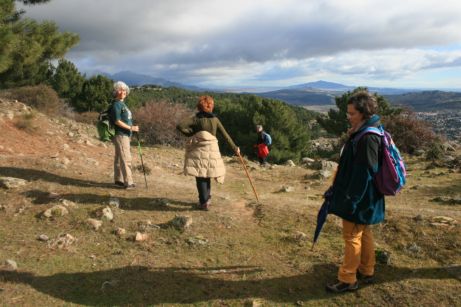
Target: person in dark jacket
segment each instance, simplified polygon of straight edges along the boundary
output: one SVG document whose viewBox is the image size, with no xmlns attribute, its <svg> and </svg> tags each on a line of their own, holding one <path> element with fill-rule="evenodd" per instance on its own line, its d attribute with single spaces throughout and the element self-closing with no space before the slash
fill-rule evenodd
<svg viewBox="0 0 461 307">
<path fill-rule="evenodd" d="M 342 232 L 345 243 L 345 253 L 343 262 L 339 269 L 338 276 L 338 281 L 327 285 L 326 290 L 334 292 L 344 292 L 358 289 L 357 277 L 364 282 L 372 282 L 374 274 L 375 259 L 374 240 L 370 225 L 379 223 L 384 220 L 385 206 L 384 196 L 377 190 L 373 182 L 373 178 L 381 164 L 381 137 L 374 134 L 365 134 L 355 142 L 353 137 L 369 126 L 378 127 L 380 118 L 376 113 L 378 106 L 375 96 L 371 95 L 366 91 L 360 91 L 355 93 L 349 98 L 347 108 L 347 116 L 351 127 L 348 132 L 349 137 L 342 151 L 336 176 L 332 188 L 332 194 L 329 211 L 342 219 L 343 228 Z"/>
<path fill-rule="evenodd" d="M 272 140 L 269 134 L 265 132 L 262 125 L 256 125 L 257 139 L 257 144 L 255 145 L 256 153 L 257 151 L 258 160 L 261 166 L 266 166 L 267 164 L 267 159 L 270 150 L 269 147 L 272 143 Z"/>
<path fill-rule="evenodd" d="M 216 138 L 217 131 L 219 131 L 226 141 L 236 154 L 240 154 L 240 149 L 236 146 L 218 118 L 212 113 L 214 106 L 214 99 L 210 96 L 201 96 L 197 105 L 199 112 L 194 116 L 185 120 L 177 125 L 177 129 L 186 136 L 192 137 L 190 141 L 186 146 L 186 152 L 184 170 L 184 175 L 191 175 L 196 177 L 196 184 L 199 196 L 199 203 L 198 208 L 202 210 L 208 210 L 211 203 L 211 182 L 210 178 L 214 178 L 220 183 L 224 182 L 225 167 L 220 154 L 219 149 L 218 142 Z"/>
</svg>

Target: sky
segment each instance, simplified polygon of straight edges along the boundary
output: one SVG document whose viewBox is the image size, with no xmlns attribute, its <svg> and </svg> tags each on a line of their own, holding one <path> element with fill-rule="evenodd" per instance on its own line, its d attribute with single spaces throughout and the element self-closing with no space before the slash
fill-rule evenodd
<svg viewBox="0 0 461 307">
<path fill-rule="evenodd" d="M 457 0 L 258 0 L 132 0 L 128 1 L 110 0 L 52 0 L 46 4 L 25 7 L 27 17 L 55 22 L 60 30 L 78 33 L 81 42 L 65 56 L 83 72 L 99 71 L 110 73 L 131 71 L 189 85 L 217 88 L 281 87 L 322 80 L 354 86 L 372 86 L 402 88 L 420 88 L 461 89 L 461 1 Z"/>
</svg>

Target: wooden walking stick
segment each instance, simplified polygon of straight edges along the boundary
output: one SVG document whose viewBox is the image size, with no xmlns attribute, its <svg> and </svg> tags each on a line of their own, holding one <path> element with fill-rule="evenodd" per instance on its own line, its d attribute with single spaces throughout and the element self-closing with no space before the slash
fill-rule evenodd
<svg viewBox="0 0 461 307">
<path fill-rule="evenodd" d="M 243 159 L 240 153 L 238 152 L 237 154 L 242 164 L 248 179 L 250 183 L 257 200 L 259 203 L 259 198 L 255 188 L 249 174 Z"/>
</svg>

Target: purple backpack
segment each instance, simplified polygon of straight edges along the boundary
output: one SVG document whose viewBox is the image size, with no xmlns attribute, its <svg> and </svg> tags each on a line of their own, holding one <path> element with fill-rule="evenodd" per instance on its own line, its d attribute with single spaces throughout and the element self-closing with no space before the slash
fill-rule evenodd
<svg viewBox="0 0 461 307">
<path fill-rule="evenodd" d="M 355 146 L 363 135 L 371 133 L 382 136 L 382 164 L 378 171 L 374 176 L 374 182 L 377 189 L 381 194 L 389 196 L 395 196 L 403 187 L 406 181 L 406 171 L 404 163 L 399 151 L 392 139 L 391 135 L 386 131 L 384 130 L 383 126 L 379 126 L 379 128 L 373 127 L 368 127 L 356 135 L 352 141 L 355 149 Z"/>
</svg>

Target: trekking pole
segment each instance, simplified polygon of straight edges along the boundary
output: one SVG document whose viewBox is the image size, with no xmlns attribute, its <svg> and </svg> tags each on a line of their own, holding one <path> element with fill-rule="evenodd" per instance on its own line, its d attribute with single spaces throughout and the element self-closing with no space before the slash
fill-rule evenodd
<svg viewBox="0 0 461 307">
<path fill-rule="evenodd" d="M 249 174 L 243 159 L 240 153 L 237 153 L 238 157 L 239 157 L 240 161 L 242 164 L 248 179 L 250 183 L 256 198 L 259 203 L 259 198 L 255 188 Z"/>
<path fill-rule="evenodd" d="M 138 151 L 141 161 L 142 168 L 144 175 L 146 189 L 148 188 L 146 176 L 146 173 L 143 161 L 142 153 L 141 148 L 139 137 L 139 133 L 136 133 L 137 140 L 138 144 Z"/>
</svg>

